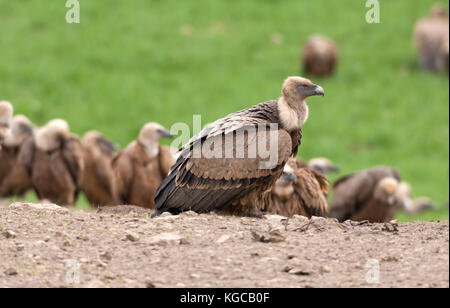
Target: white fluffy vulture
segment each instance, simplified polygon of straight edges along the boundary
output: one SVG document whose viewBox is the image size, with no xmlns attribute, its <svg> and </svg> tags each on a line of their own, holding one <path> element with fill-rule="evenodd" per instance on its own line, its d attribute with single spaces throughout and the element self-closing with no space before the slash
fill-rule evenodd
<svg viewBox="0 0 450 308">
<path fill-rule="evenodd" d="M 412 215 L 416 215 L 423 211 L 430 210 L 435 210 L 436 206 L 429 198 L 425 197 L 420 197 L 405 203 L 404 209 L 407 214 Z"/>
<path fill-rule="evenodd" d="M 357 221 L 367 220 L 371 222 L 387 222 L 393 219 L 398 210 L 404 207 L 410 198 L 410 194 L 409 187 L 406 183 L 400 182 L 401 178 L 400 174 L 396 169 L 381 166 L 365 170 L 343 177 L 335 182 L 333 188 L 333 195 L 330 210 L 330 216 L 336 218 L 340 221 L 350 220 Z"/>
<path fill-rule="evenodd" d="M 415 44 L 419 57 L 419 63 L 422 69 L 437 71 L 448 71 L 449 47 L 449 17 L 447 11 L 440 4 L 436 4 L 432 8 L 429 16 L 419 21 L 416 25 L 414 33 L 414 38 Z"/>
<path fill-rule="evenodd" d="M 34 127 L 30 120 L 21 114 L 13 117 L 11 128 L 11 132 L 4 141 L 3 147 L 0 151 L 0 196 L 7 197 L 15 195 L 23 195 L 32 187 L 30 178 L 26 170 L 23 165 L 17 163 L 18 157 L 23 144 L 28 139 L 32 139 L 34 134 Z"/>
<path fill-rule="evenodd" d="M 117 203 L 113 188 L 114 183 L 113 182 L 114 173 L 112 167 L 112 161 L 116 154 L 117 148 L 115 144 L 100 133 L 96 131 L 90 131 L 86 133 L 82 139 L 84 165 L 84 169 L 82 179 L 82 189 L 91 205 L 95 206 L 116 205 Z"/>
<path fill-rule="evenodd" d="M 336 45 L 332 40 L 319 35 L 315 35 L 308 39 L 303 48 L 302 56 L 302 60 L 305 73 L 311 76 L 326 77 L 332 75 L 334 71 L 338 61 L 338 49 Z"/>
<path fill-rule="evenodd" d="M 174 162 L 174 159 L 168 147 L 163 147 L 159 145 L 159 140 L 163 138 L 172 138 L 171 134 L 167 129 L 156 123 L 148 123 L 141 129 L 138 140 L 134 141 L 124 150 L 119 153 L 113 161 L 113 164 L 116 199 L 121 204 L 133 205 L 154 209 L 154 197 L 157 190 L 162 181 L 167 175 Z"/>
<path fill-rule="evenodd" d="M 13 109 L 12 104 L 6 101 L 0 101 L 0 150 L 3 143 L 6 138 L 10 133 L 11 126 L 11 122 L 13 117 Z"/>
<path fill-rule="evenodd" d="M 307 79 L 299 77 L 289 77 L 284 81 L 281 99 L 268 101 L 229 115 L 210 124 L 183 146 L 181 154 L 167 177 L 162 183 L 155 197 L 156 210 L 153 217 L 167 211 L 173 213 L 191 210 L 201 213 L 213 211 L 236 215 L 262 217 L 262 213 L 259 209 L 263 201 L 263 193 L 269 190 L 282 173 L 286 163 L 291 156 L 296 154 L 301 141 L 301 128 L 308 117 L 308 107 L 305 102 L 306 98 L 316 95 L 324 95 L 324 90 Z"/>
<path fill-rule="evenodd" d="M 328 181 L 322 173 L 307 166 L 299 166 L 299 159 L 291 158 L 285 166 L 282 176 L 275 182 L 274 186 L 267 195 L 262 210 L 268 213 L 291 217 L 295 215 L 301 215 L 310 218 L 313 216 L 320 216 L 324 217 L 328 216 L 328 205 L 326 197 L 328 190 Z"/>
<path fill-rule="evenodd" d="M 81 188 L 81 181 L 84 165 L 81 144 L 78 137 L 70 133 L 69 126 L 66 121 L 59 119 L 51 121 L 43 127 L 38 129 L 33 140 L 27 140 L 24 144 L 19 154 L 19 163 L 24 165 L 29 173 L 34 188 L 37 194 L 40 199 L 47 199 L 59 205 L 73 205 L 76 201 Z"/>
</svg>

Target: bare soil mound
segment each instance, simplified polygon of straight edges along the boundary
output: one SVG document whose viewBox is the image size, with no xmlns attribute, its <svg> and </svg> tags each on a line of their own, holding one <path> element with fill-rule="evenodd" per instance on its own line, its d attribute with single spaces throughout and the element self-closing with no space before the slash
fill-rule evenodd
<svg viewBox="0 0 450 308">
<path fill-rule="evenodd" d="M 230 217 L 189 212 L 176 216 L 165 215 L 150 220 L 148 210 L 129 206 L 110 207 L 90 212 L 79 211 L 46 205 L 0 205 L 0 287 L 445 287 L 449 288 L 449 222 L 427 222 L 379 224 L 347 222 L 341 224 L 332 219 L 295 217 L 288 220 L 279 216 L 268 216 L 264 219 Z"/>
</svg>

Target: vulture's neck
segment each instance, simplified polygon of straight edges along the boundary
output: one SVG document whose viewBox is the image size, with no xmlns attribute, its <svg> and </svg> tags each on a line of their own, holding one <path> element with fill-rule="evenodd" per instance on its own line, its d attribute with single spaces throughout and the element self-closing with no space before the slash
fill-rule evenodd
<svg viewBox="0 0 450 308">
<path fill-rule="evenodd" d="M 140 141 L 139 144 L 141 147 L 141 148 L 149 160 L 150 159 L 155 158 L 159 153 L 159 143 L 156 141 L 147 141 L 144 143 Z"/>
<path fill-rule="evenodd" d="M 284 97 L 280 97 L 278 104 L 278 108 L 280 121 L 284 129 L 290 132 L 296 130 L 300 129 L 306 121 L 308 117 L 309 111 L 308 107 L 304 99 L 299 103 L 297 102 L 288 102 Z"/>
</svg>

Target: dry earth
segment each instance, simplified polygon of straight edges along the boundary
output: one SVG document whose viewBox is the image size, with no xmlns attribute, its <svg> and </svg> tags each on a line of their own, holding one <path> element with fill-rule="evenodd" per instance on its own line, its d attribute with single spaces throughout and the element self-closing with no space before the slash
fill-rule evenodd
<svg viewBox="0 0 450 308">
<path fill-rule="evenodd" d="M 149 211 L 129 206 L 104 208 L 96 212 L 86 212 L 46 205 L 14 204 L 0 206 L 0 287 L 445 287 L 449 288 L 449 222 L 427 222 L 378 224 L 346 222 L 341 224 L 332 219 L 316 218 L 309 220 L 300 216 L 287 220 L 279 216 L 269 216 L 265 219 L 227 217 L 210 214 L 185 213 L 178 216 L 164 216 L 149 220 Z M 379 266 L 379 283 L 372 283 L 376 278 L 376 262 Z"/>
</svg>

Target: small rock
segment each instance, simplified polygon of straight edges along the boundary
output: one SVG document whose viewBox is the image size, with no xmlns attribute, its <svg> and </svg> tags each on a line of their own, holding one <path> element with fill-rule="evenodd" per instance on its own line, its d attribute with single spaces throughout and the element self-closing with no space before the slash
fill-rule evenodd
<svg viewBox="0 0 450 308">
<path fill-rule="evenodd" d="M 16 238 L 16 236 L 17 236 L 15 232 L 10 230 L 5 230 L 7 231 L 3 232 L 3 236 L 8 239 L 12 238 Z"/>
<path fill-rule="evenodd" d="M 216 243 L 220 244 L 225 242 L 231 237 L 228 235 L 223 235 L 218 239 L 217 238 Z"/>
<path fill-rule="evenodd" d="M 253 231 L 252 230 L 252 235 L 254 240 L 259 242 L 266 243 L 275 243 L 282 242 L 286 240 L 286 238 L 279 233 L 275 232 L 271 232 L 267 234 L 257 233 L 259 232 Z"/>
<path fill-rule="evenodd" d="M 180 214 L 181 216 L 192 217 L 199 216 L 199 214 L 193 211 L 188 211 L 184 212 Z"/>
<path fill-rule="evenodd" d="M 107 252 L 102 253 L 100 254 L 100 258 L 104 259 L 108 261 L 109 261 L 113 258 L 112 257 L 111 253 Z"/>
<path fill-rule="evenodd" d="M 310 272 L 300 267 L 295 267 L 288 271 L 289 274 L 302 276 L 306 276 L 311 274 Z"/>
<path fill-rule="evenodd" d="M 174 233 L 162 233 L 160 234 L 152 237 L 148 239 L 148 243 L 151 245 L 155 245 L 166 246 L 172 244 L 180 244 L 183 237 L 178 234 Z"/>
<path fill-rule="evenodd" d="M 323 273 L 329 273 L 331 272 L 331 268 L 325 265 L 324 265 L 320 267 L 320 272 Z"/>
<path fill-rule="evenodd" d="M 49 203 L 37 203 L 39 204 L 33 203 L 25 203 L 17 202 L 10 205 L 9 208 L 15 209 L 30 208 L 37 210 L 47 210 L 63 212 L 68 212 L 70 211 L 66 208 L 61 207 L 57 205 Z"/>
<path fill-rule="evenodd" d="M 139 241 L 139 236 L 135 233 L 128 231 L 125 236 L 126 240 L 132 241 L 133 242 Z"/>
<path fill-rule="evenodd" d="M 8 268 L 5 272 L 6 275 L 10 276 L 14 276 L 18 274 L 16 270 L 13 268 Z"/>
</svg>

